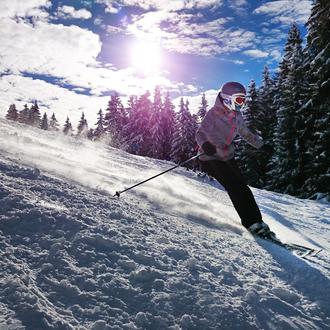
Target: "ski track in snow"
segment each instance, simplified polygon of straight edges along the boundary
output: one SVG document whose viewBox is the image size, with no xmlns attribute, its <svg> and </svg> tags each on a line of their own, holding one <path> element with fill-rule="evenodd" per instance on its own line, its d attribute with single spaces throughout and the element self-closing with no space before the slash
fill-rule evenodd
<svg viewBox="0 0 330 330">
<path fill-rule="evenodd" d="M 174 164 L 131 155 L 121 151 L 86 141 L 79 141 L 11 123 L 0 119 L 0 329 L 257 329 L 330 329 L 330 259 L 329 255 L 330 209 L 329 204 L 305 200 L 261 190 L 253 189 L 265 220 L 277 231 L 280 238 L 323 248 L 318 258 L 301 259 L 270 243 L 254 239 L 243 229 L 227 195 L 217 183 L 197 177 L 195 173 L 180 168 L 122 195 L 120 199 L 110 198 L 115 192 L 168 168 Z"/>
</svg>

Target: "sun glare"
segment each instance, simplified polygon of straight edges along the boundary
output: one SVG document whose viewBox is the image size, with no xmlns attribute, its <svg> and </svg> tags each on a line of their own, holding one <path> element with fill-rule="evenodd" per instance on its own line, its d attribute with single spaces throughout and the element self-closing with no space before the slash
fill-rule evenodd
<svg viewBox="0 0 330 330">
<path fill-rule="evenodd" d="M 140 71 L 146 73 L 150 73 L 158 71 L 160 66 L 161 61 L 161 57 L 160 48 L 156 45 L 150 42 L 142 41 L 138 41 L 132 48 L 131 52 L 132 64 Z"/>
</svg>

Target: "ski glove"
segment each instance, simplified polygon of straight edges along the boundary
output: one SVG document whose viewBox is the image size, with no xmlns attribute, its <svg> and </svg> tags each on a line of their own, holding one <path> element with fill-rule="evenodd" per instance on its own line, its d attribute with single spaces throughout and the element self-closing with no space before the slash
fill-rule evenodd
<svg viewBox="0 0 330 330">
<path fill-rule="evenodd" d="M 206 155 L 211 156 L 215 154 L 216 152 L 216 147 L 214 145 L 207 141 L 208 142 L 205 142 L 202 146 L 202 148 Z"/>
</svg>

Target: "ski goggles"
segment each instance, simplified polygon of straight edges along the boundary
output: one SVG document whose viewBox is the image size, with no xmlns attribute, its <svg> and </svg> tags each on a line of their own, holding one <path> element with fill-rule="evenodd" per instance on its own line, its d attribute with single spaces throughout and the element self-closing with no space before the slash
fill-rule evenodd
<svg viewBox="0 0 330 330">
<path fill-rule="evenodd" d="M 221 93 L 221 96 L 226 107 L 230 109 L 231 110 L 237 111 L 241 111 L 244 106 L 245 106 L 246 98 L 245 94 L 241 93 L 234 94 L 232 95 L 228 95 Z"/>
</svg>

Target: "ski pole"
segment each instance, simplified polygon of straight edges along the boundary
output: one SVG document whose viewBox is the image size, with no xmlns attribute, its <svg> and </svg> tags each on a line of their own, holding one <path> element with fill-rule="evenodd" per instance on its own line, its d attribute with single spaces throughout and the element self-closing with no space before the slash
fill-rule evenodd
<svg viewBox="0 0 330 330">
<path fill-rule="evenodd" d="M 116 192 L 113 196 L 113 197 L 117 196 L 119 198 L 121 194 L 136 187 L 145 183 L 155 178 L 173 170 L 178 167 L 184 165 L 194 159 L 195 159 L 204 154 L 205 153 L 199 153 L 199 154 L 190 158 L 185 161 L 178 164 L 169 169 L 151 177 L 130 187 L 125 189 L 121 191 L 116 191 Z"/>
</svg>

